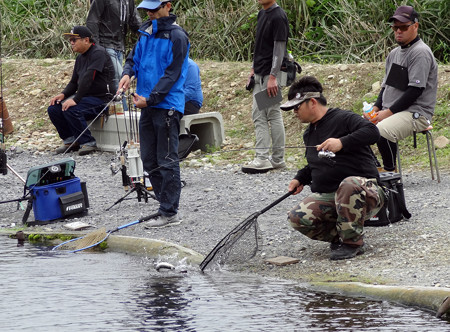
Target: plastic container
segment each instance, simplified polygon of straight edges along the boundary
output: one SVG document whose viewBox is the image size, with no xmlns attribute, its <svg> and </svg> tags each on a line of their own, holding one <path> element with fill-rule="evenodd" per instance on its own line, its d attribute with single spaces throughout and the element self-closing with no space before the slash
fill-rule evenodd
<svg viewBox="0 0 450 332">
<path fill-rule="evenodd" d="M 291 62 L 294 61 L 294 58 L 291 52 L 289 50 L 288 55 L 289 62 L 290 60 Z"/>
<path fill-rule="evenodd" d="M 81 183 L 79 178 L 75 177 L 75 178 L 68 180 L 43 186 L 36 186 L 31 189 L 31 191 L 34 197 L 33 202 L 33 208 L 35 219 L 38 221 L 45 221 L 58 219 L 63 217 L 60 206 L 60 197 L 76 193 L 82 193 Z M 85 197 L 82 194 L 81 197 Z"/>
<path fill-rule="evenodd" d="M 373 123 L 372 119 L 376 116 L 376 113 L 373 108 L 373 105 L 368 103 L 364 101 L 363 104 L 363 110 L 364 114 L 366 114 Z"/>
</svg>

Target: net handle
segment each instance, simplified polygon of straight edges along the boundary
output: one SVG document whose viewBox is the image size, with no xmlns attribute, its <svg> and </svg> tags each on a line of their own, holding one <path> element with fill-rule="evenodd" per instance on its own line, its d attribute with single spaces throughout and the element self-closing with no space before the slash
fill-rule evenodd
<svg viewBox="0 0 450 332">
<path fill-rule="evenodd" d="M 147 221 L 154 218 L 158 217 L 161 214 L 158 212 L 153 214 L 139 219 L 134 221 L 127 224 L 122 225 L 117 227 L 116 229 L 109 231 L 109 233 L 112 233 L 128 227 L 134 225 L 138 224 L 142 222 Z"/>
<path fill-rule="evenodd" d="M 266 212 L 273 207 L 278 204 L 285 199 L 293 194 L 296 190 L 296 189 L 293 190 L 288 192 L 266 207 L 260 211 L 259 211 L 258 215 L 260 215 Z"/>
</svg>

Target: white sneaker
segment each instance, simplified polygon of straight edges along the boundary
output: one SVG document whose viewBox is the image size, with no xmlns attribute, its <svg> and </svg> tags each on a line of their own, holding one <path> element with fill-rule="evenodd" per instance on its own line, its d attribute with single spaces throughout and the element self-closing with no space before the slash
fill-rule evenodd
<svg viewBox="0 0 450 332">
<path fill-rule="evenodd" d="M 284 161 L 278 162 L 273 161 L 273 160 L 270 156 L 269 160 L 271 164 L 274 169 L 282 169 L 286 168 L 286 165 Z"/>
<path fill-rule="evenodd" d="M 144 228 L 149 229 L 154 228 L 158 228 L 180 224 L 183 221 L 179 218 L 178 214 L 176 214 L 170 217 L 162 215 L 159 216 L 155 219 L 148 221 L 144 226 Z"/>
<path fill-rule="evenodd" d="M 273 167 L 271 163 L 268 159 L 261 159 L 255 158 L 254 160 L 247 164 L 242 167 L 242 172 L 247 173 L 253 174 L 258 173 L 263 173 L 268 172 L 268 171 L 273 169 Z"/>
</svg>

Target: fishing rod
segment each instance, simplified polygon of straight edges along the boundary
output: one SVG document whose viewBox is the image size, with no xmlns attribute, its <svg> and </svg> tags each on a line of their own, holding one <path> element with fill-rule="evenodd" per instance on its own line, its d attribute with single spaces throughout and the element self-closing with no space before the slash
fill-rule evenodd
<svg viewBox="0 0 450 332">
<path fill-rule="evenodd" d="M 5 129 L 5 120 L 6 122 L 5 115 L 6 111 L 5 110 L 3 96 L 3 88 L 2 59 L 2 20 L 0 14 L 0 93 L 1 115 L 1 119 L 0 127 L 1 125 L 0 142 L 0 173 L 6 176 L 8 170 L 7 163 L 7 157 L 5 149 L 5 143 L 4 139 L 6 130 Z"/>
<path fill-rule="evenodd" d="M 155 172 L 164 167 L 168 166 L 172 164 L 177 163 L 188 160 L 198 158 L 194 156 L 192 157 L 185 156 L 187 157 L 171 161 L 159 166 L 148 172 L 147 176 Z M 263 149 L 267 149 L 267 147 L 263 147 L 259 148 L 254 147 L 252 148 L 243 148 L 226 150 L 218 151 L 210 153 L 206 153 L 205 155 L 213 155 L 226 153 L 231 152 L 247 151 L 254 150 Z M 327 150 L 319 150 L 318 153 L 318 157 L 322 159 L 327 160 L 334 162 L 333 158 L 336 156 L 334 152 Z M 300 146 L 293 146 L 271 147 L 273 148 L 296 149 L 302 149 L 313 148 L 317 149 L 318 145 L 314 146 L 298 145 Z"/>
</svg>

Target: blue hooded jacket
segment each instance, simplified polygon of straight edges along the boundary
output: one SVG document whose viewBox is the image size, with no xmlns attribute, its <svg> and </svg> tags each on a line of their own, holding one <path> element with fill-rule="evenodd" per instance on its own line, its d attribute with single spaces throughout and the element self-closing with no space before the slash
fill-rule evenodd
<svg viewBox="0 0 450 332">
<path fill-rule="evenodd" d="M 187 33 L 175 22 L 177 16 L 170 14 L 169 16 L 160 18 L 152 21 L 148 20 L 139 29 L 140 35 L 139 39 L 133 50 L 128 56 L 123 71 L 123 75 L 135 76 L 137 83 L 136 93 L 147 98 L 147 106 L 164 109 L 174 109 L 184 114 L 184 83 L 187 75 L 188 65 L 189 49 L 190 45 Z"/>
</svg>

